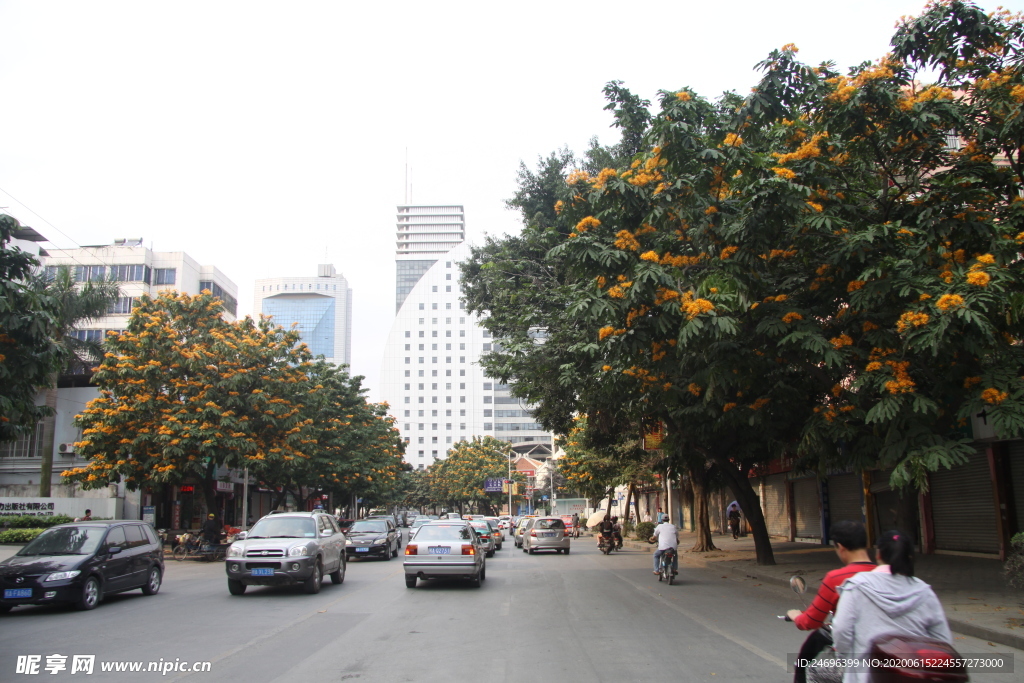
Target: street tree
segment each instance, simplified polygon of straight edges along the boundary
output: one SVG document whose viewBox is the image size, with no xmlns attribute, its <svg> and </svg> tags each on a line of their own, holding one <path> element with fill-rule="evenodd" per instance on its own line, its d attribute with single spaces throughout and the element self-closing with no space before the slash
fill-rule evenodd
<svg viewBox="0 0 1024 683">
<path fill-rule="evenodd" d="M 51 412 L 48 407 L 34 404 L 37 393 L 63 365 L 68 350 L 58 342 L 56 331 L 58 324 L 58 308 L 32 271 L 40 265 L 32 255 L 10 245 L 15 235 L 22 227 L 17 220 L 7 214 L 0 214 L 0 442 L 13 440 L 34 430 L 39 422 Z"/>
<path fill-rule="evenodd" d="M 434 498 L 460 508 L 466 505 L 473 505 L 489 514 L 495 514 L 506 494 L 500 491 L 490 492 L 485 490 L 486 479 L 503 480 L 508 478 L 510 444 L 490 436 L 484 436 L 457 443 L 449 450 L 446 458 L 435 462 L 430 469 L 431 492 Z M 520 484 L 524 482 L 523 476 L 513 471 L 512 480 Z"/>
</svg>

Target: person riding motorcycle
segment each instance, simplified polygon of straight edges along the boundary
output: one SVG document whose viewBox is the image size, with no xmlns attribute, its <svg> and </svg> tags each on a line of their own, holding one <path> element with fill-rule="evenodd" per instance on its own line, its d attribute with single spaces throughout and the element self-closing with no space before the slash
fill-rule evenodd
<svg viewBox="0 0 1024 683">
<path fill-rule="evenodd" d="M 602 543 L 606 542 L 610 543 L 614 542 L 613 533 L 614 535 L 614 524 L 610 516 L 606 514 L 598 528 L 599 532 L 598 541 L 598 548 L 602 548 Z"/>
<path fill-rule="evenodd" d="M 618 516 L 613 516 L 611 520 L 613 524 L 613 529 L 612 536 L 618 549 L 622 548 L 623 541 L 622 532 L 622 525 L 618 521 Z"/>
<path fill-rule="evenodd" d="M 669 516 L 662 513 L 659 525 L 653 530 L 650 542 L 658 542 L 658 548 L 653 555 L 653 574 L 657 575 L 660 574 L 660 560 L 662 555 L 669 550 L 674 551 L 673 556 L 672 571 L 673 575 L 678 575 L 678 554 L 677 550 L 678 542 L 678 531 L 676 527 L 669 522 Z"/>
</svg>

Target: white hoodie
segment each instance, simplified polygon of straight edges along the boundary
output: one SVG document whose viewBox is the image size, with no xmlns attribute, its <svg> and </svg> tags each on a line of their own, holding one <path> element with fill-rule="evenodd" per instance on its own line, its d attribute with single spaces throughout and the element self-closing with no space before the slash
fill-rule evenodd
<svg viewBox="0 0 1024 683">
<path fill-rule="evenodd" d="M 839 589 L 841 597 L 833 622 L 833 637 L 836 651 L 841 657 L 864 658 L 869 655 L 873 641 L 881 635 L 901 634 L 934 638 L 952 644 L 952 636 L 941 604 L 929 585 L 917 578 L 880 572 L 862 572 L 847 579 Z M 848 671 L 844 675 L 844 683 L 867 683 L 870 679 L 870 671 Z"/>
</svg>

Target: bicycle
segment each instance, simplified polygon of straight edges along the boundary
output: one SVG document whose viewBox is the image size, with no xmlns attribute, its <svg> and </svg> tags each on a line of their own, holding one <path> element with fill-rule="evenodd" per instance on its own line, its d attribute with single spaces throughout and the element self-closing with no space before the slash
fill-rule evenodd
<svg viewBox="0 0 1024 683">
<path fill-rule="evenodd" d="M 223 544 L 214 544 L 187 533 L 179 537 L 179 543 L 174 549 L 172 553 L 175 560 L 180 561 L 192 557 L 197 558 L 201 557 L 209 562 L 225 560 L 226 549 Z"/>
</svg>

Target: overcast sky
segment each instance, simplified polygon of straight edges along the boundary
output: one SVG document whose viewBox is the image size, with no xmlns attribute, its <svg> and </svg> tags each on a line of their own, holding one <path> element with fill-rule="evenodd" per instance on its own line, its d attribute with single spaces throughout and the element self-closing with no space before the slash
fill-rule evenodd
<svg viewBox="0 0 1024 683">
<path fill-rule="evenodd" d="M 924 0 L 669 2 L 404 2 L 197 2 L 0 0 L 0 132 L 0 209 L 46 235 L 55 248 L 108 243 L 119 237 L 141 237 L 157 251 L 185 251 L 201 263 L 215 265 L 238 285 L 240 314 L 251 313 L 256 277 L 315 275 L 317 263 L 332 262 L 354 288 L 352 371 L 363 375 L 375 401 L 381 354 L 394 314 L 395 206 L 404 202 L 406 150 L 411 168 L 412 202 L 464 204 L 469 240 L 519 230 L 519 217 L 503 207 L 514 190 L 517 167 L 564 145 L 581 152 L 591 136 L 616 141 L 600 90 L 613 78 L 652 101 L 660 90 L 689 86 L 709 97 L 730 89 L 746 93 L 759 77 L 752 68 L 774 48 L 793 42 L 811 65 L 829 59 L 844 67 L 883 56 L 899 16 L 920 13 Z M 1020 9 L 1024 0 L 979 3 Z"/>
</svg>

